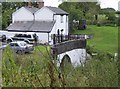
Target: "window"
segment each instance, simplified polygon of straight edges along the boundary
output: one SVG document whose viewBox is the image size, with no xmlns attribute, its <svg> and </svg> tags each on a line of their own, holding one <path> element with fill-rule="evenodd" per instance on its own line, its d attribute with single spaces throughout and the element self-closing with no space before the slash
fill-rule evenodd
<svg viewBox="0 0 120 89">
<path fill-rule="evenodd" d="M 61 23 L 63 23 L 63 15 L 61 15 Z"/>
<path fill-rule="evenodd" d="M 10 46 L 14 46 L 13 42 L 12 44 L 11 42 Z"/>
<path fill-rule="evenodd" d="M 27 35 L 24 37 L 31 38 L 31 35 Z"/>
<path fill-rule="evenodd" d="M 14 38 L 15 37 L 22 37 L 27 38 L 31 38 L 31 35 L 25 34 L 15 34 Z"/>
<path fill-rule="evenodd" d="M 16 42 L 15 46 L 19 46 Z"/>
<path fill-rule="evenodd" d="M 21 37 L 22 34 L 15 34 L 14 38 L 15 37 Z"/>
<path fill-rule="evenodd" d="M 66 22 L 68 22 L 68 17 L 66 15 Z"/>
<path fill-rule="evenodd" d="M 11 47 L 16 46 L 20 46 L 16 43 L 11 43 L 10 45 Z"/>
</svg>

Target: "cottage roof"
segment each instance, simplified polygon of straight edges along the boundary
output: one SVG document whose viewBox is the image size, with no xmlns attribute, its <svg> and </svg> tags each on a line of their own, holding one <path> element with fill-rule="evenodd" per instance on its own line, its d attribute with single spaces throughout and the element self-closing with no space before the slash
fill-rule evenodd
<svg viewBox="0 0 120 89">
<path fill-rule="evenodd" d="M 23 21 L 19 22 L 16 22 L 9 25 L 6 29 L 11 30 L 9 31 L 13 30 L 18 31 L 22 31 L 29 30 L 29 28 L 32 24 L 32 22 L 31 21 L 27 22 L 21 22 Z"/>
<path fill-rule="evenodd" d="M 33 7 L 23 7 L 32 13 L 34 13 L 38 10 L 40 9 Z"/>
<path fill-rule="evenodd" d="M 34 21 L 36 22 L 32 21 L 29 21 L 25 22 L 16 22 L 10 25 L 6 28 L 8 31 L 12 31 L 23 32 L 43 32 L 47 33 L 51 32 L 52 29 L 55 23 L 55 21 Z"/>
<path fill-rule="evenodd" d="M 31 31 L 40 32 L 51 32 L 52 29 L 55 23 L 55 21 L 35 21 L 31 27 L 30 29 Z"/>
<path fill-rule="evenodd" d="M 68 15 L 68 13 L 61 9 L 56 7 L 46 6 L 46 7 L 55 13 L 61 15 L 65 15 L 63 14 Z"/>
<path fill-rule="evenodd" d="M 67 15 L 70 14 L 65 11 L 61 9 L 56 7 L 46 6 L 44 7 L 46 7 L 50 10 L 56 14 L 61 15 Z M 21 7 L 24 8 L 29 11 L 33 14 L 39 10 L 41 9 L 34 7 L 30 7 L 24 6 L 26 7 Z M 14 11 L 14 13 L 15 13 L 15 12 Z"/>
</svg>

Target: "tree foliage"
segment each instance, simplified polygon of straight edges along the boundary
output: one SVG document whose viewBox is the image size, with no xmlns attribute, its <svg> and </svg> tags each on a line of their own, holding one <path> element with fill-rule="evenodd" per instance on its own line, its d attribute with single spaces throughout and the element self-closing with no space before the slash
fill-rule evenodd
<svg viewBox="0 0 120 89">
<path fill-rule="evenodd" d="M 23 2 L 3 2 L 2 5 L 2 27 L 3 31 L 11 22 L 12 20 L 12 16 L 11 18 L 13 12 L 17 9 L 25 5 L 27 5 Z"/>
<path fill-rule="evenodd" d="M 96 4 L 98 3 L 96 2 L 64 2 L 58 6 L 69 13 L 71 17 L 73 16 L 73 18 L 70 19 L 79 19 L 81 17 L 87 18 L 91 17 L 96 14 L 98 14 L 99 10 L 100 10 L 100 6 Z"/>
<path fill-rule="evenodd" d="M 116 17 L 115 18 L 115 13 L 116 13 L 115 9 L 111 8 L 103 8 L 105 9 L 101 9 L 100 14 L 106 15 L 107 19 L 107 20 L 114 21 Z"/>
<path fill-rule="evenodd" d="M 80 20 L 80 18 L 86 18 L 84 19 L 92 21 L 92 19 L 96 18 L 93 16 L 98 14 L 100 9 L 100 5 L 97 5 L 97 2 L 63 2 L 63 3 L 59 5 L 59 9 L 60 8 L 68 12 L 69 14 L 69 18 L 70 26 L 73 24 L 71 24 L 73 20 Z"/>
</svg>

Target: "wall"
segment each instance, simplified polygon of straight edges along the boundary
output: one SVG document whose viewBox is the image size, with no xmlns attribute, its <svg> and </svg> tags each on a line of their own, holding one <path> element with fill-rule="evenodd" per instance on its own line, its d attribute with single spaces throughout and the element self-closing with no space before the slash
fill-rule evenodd
<svg viewBox="0 0 120 89">
<path fill-rule="evenodd" d="M 28 11 L 23 7 L 22 8 L 18 10 L 18 11 L 13 13 L 12 16 L 12 21 L 14 24 L 14 21 L 33 21 L 34 19 L 34 17 L 32 13 Z"/>
<path fill-rule="evenodd" d="M 38 11 L 35 13 L 35 20 L 38 21 L 53 21 L 53 12 L 48 9 L 49 8 L 44 7 L 42 8 Z"/>
<path fill-rule="evenodd" d="M 48 42 L 48 35 L 49 37 L 48 33 L 36 33 L 38 37 L 40 43 L 44 43 Z"/>
<path fill-rule="evenodd" d="M 63 16 L 63 23 L 61 23 L 61 15 L 54 15 L 54 20 L 56 20 L 56 24 L 55 22 L 56 28 L 54 32 L 57 33 L 58 28 L 59 30 L 64 29 L 63 34 L 66 34 L 67 36 L 68 32 L 68 16 L 64 15 Z"/>
<path fill-rule="evenodd" d="M 63 18 L 63 22 L 65 23 L 61 23 L 60 19 L 60 15 L 54 15 L 54 20 L 56 20 L 56 21 L 55 25 L 54 25 L 52 30 L 49 35 L 50 39 L 49 37 L 50 45 L 53 44 L 53 39 L 51 39 L 51 35 L 53 34 L 57 34 L 57 30 L 60 29 L 58 30 L 65 29 L 63 32 L 63 34 L 68 35 L 68 16 L 64 15 Z M 67 17 L 67 21 L 66 23 L 66 19 Z M 61 32 L 60 31 L 60 33 L 61 33 Z"/>
<path fill-rule="evenodd" d="M 9 39 L 9 37 L 13 37 L 16 33 L 23 33 L 21 32 L 12 32 L 4 31 L 0 31 L 0 35 L 6 35 Z"/>
</svg>

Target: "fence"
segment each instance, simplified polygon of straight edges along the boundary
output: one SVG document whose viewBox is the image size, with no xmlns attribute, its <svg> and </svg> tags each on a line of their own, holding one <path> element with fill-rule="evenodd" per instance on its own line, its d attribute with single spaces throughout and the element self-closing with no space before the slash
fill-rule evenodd
<svg viewBox="0 0 120 89">
<path fill-rule="evenodd" d="M 77 39 L 81 40 L 85 40 L 86 39 L 86 35 L 67 35 L 59 34 L 61 35 L 55 34 L 52 35 L 53 40 L 53 44 L 59 43 L 71 40 L 77 40 Z"/>
</svg>

